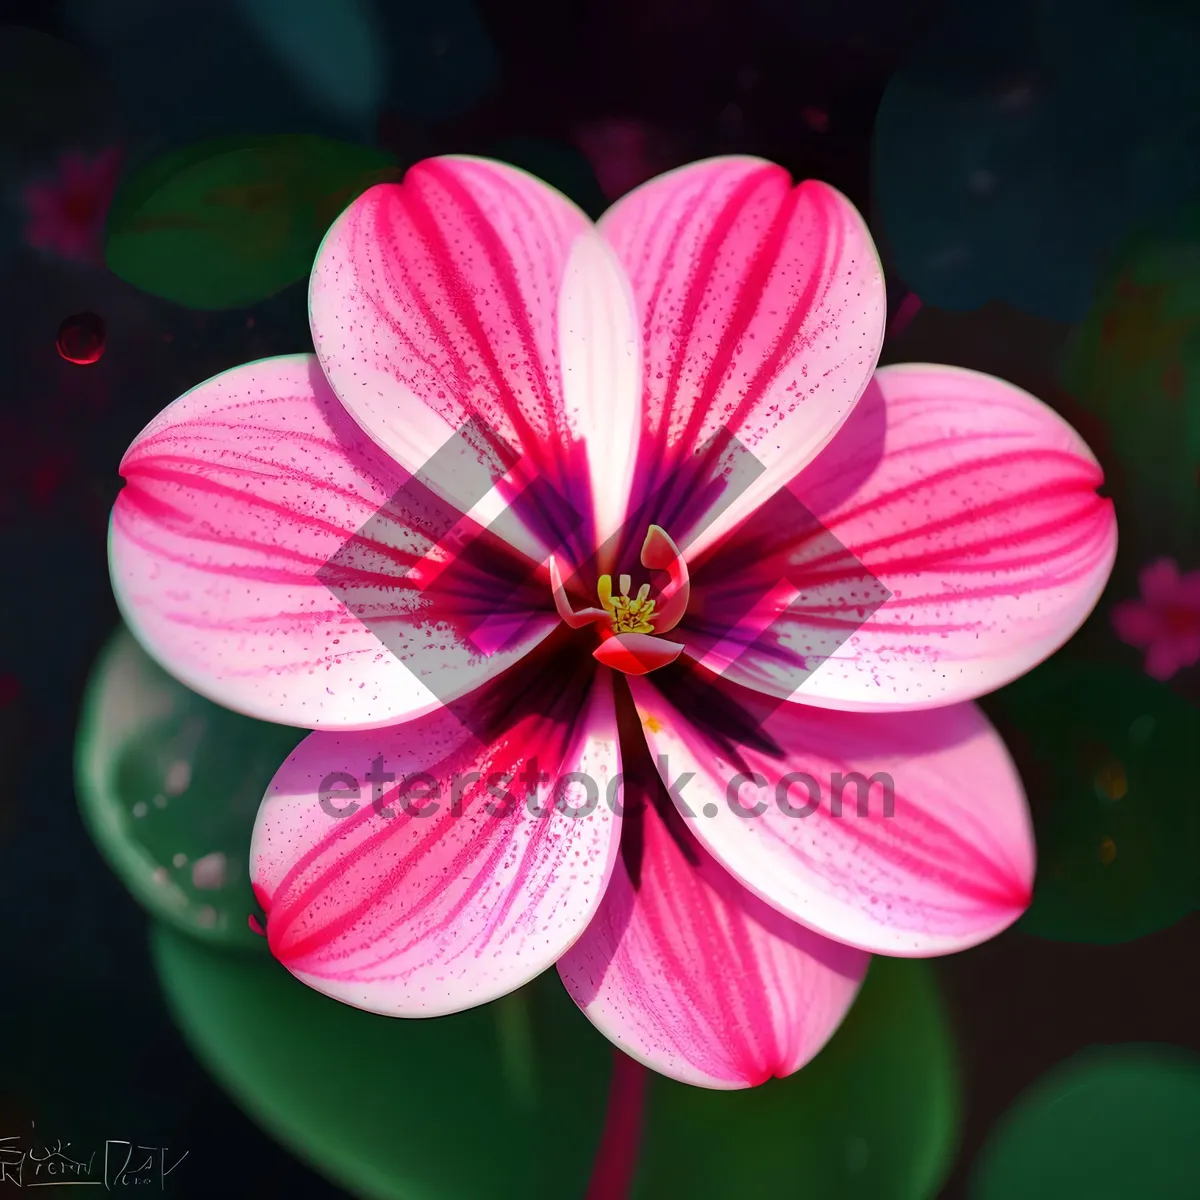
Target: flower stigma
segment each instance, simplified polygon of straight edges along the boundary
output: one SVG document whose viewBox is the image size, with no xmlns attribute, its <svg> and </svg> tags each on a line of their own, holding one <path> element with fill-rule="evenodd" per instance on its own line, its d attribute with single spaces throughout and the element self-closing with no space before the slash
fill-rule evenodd
<svg viewBox="0 0 1200 1200">
<path fill-rule="evenodd" d="M 676 544 L 659 525 L 650 525 L 641 550 L 641 564 L 648 569 L 666 571 L 668 580 L 656 598 L 651 597 L 651 584 L 643 583 L 631 597 L 632 579 L 628 573 L 618 576 L 619 594 L 613 595 L 611 575 L 605 574 L 596 581 L 600 606 L 576 610 L 571 607 L 561 572 L 553 555 L 549 560 L 551 588 L 557 613 L 568 627 L 579 629 L 589 625 L 599 626 L 601 641 L 592 654 L 597 661 L 628 674 L 641 675 L 675 661 L 684 645 L 655 636 L 673 629 L 683 617 L 691 591 L 687 566 Z"/>
<path fill-rule="evenodd" d="M 634 598 L 628 597 L 632 578 L 626 573 L 619 577 L 620 594 L 613 598 L 611 575 L 604 574 L 598 581 L 597 590 L 602 607 L 612 615 L 612 628 L 615 633 L 654 633 L 655 601 L 649 597 L 650 585 L 644 582 Z"/>
</svg>

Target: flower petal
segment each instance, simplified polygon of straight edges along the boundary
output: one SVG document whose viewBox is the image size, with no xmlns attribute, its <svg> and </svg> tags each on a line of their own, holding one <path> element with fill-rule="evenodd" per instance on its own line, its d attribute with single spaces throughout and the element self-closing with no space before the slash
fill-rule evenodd
<svg viewBox="0 0 1200 1200">
<path fill-rule="evenodd" d="M 1063 419 L 1033 396 L 996 378 L 946 366 L 905 365 L 882 368 L 834 442 L 788 488 L 814 521 L 754 527 L 753 537 L 734 536 L 693 573 L 694 589 L 705 593 L 705 616 L 688 649 L 711 669 L 737 682 L 808 704 L 852 710 L 903 710 L 958 702 L 992 691 L 1032 668 L 1062 645 L 1085 620 L 1105 587 L 1116 553 L 1116 528 L 1112 503 L 1097 494 L 1103 473 L 1087 446 Z M 736 619 L 748 591 L 786 584 L 786 594 L 755 643 L 733 653 L 716 645 Z"/>
<path fill-rule="evenodd" d="M 624 520 L 633 479 L 640 425 L 641 366 L 634 303 L 629 284 L 613 250 L 595 233 L 575 240 L 559 300 L 559 329 L 565 411 L 573 435 L 583 440 L 591 482 L 596 528 L 593 539 L 600 546 L 617 531 Z"/>
<path fill-rule="evenodd" d="M 722 157 L 694 164 L 653 179 L 614 204 L 597 226 L 615 248 L 632 283 L 642 329 L 644 434 L 638 459 L 635 501 L 658 492 L 722 428 L 737 439 L 743 463 L 755 477 L 734 500 L 728 487 L 718 499 L 679 480 L 688 496 L 670 511 L 647 514 L 695 554 L 793 476 L 828 442 L 868 383 L 882 343 L 887 308 L 881 267 L 866 225 L 846 198 L 823 183 L 808 181 L 794 187 L 786 170 L 754 157 Z"/>
<path fill-rule="evenodd" d="M 626 1053 L 663 1074 L 683 1082 L 716 1089 L 744 1088 L 791 1074 L 811 1059 L 830 1037 L 851 1005 L 869 962 L 867 954 L 827 940 L 781 915 L 745 890 L 701 848 L 664 798 L 638 803 L 636 783 L 626 775 L 623 797 L 625 826 L 620 859 L 594 921 L 558 963 L 564 985 L 591 1021 Z"/>
<path fill-rule="evenodd" d="M 252 841 L 251 868 L 273 952 L 302 982 L 355 1007 L 396 1016 L 433 1016 L 476 1006 L 513 990 L 546 969 L 577 938 L 600 903 L 616 857 L 619 823 L 601 797 L 620 768 L 610 674 L 590 670 L 573 676 L 558 695 L 535 685 L 516 695 L 504 680 L 470 696 L 476 719 L 482 706 L 499 706 L 504 723 L 474 738 L 448 709 L 377 733 L 311 734 L 281 768 L 262 804 Z M 532 803 L 529 789 L 539 770 L 547 776 Z"/>
<path fill-rule="evenodd" d="M 629 682 L 647 740 L 662 775 L 676 785 L 673 794 L 696 818 L 688 822 L 698 839 L 744 884 L 778 910 L 832 939 L 885 955 L 916 957 L 954 952 L 986 940 L 1010 925 L 1029 904 L 1034 868 L 1034 841 L 1023 788 L 1001 740 L 976 705 L 965 704 L 919 713 L 867 714 L 814 709 L 790 703 L 763 706 L 761 696 L 695 671 Z"/>
<path fill-rule="evenodd" d="M 125 483 L 114 508 L 109 540 L 113 589 L 130 627 L 147 650 L 188 686 L 226 707 L 276 723 L 318 727 L 365 728 L 389 724 L 468 691 L 521 657 L 557 624 L 552 613 L 524 612 L 510 639 L 490 654 L 479 648 L 451 611 L 436 613 L 435 589 L 421 590 L 417 568 L 434 548 L 429 510 L 406 498 L 411 481 L 351 421 L 326 383 L 312 354 L 267 359 L 222 373 L 176 400 L 139 435 L 121 463 Z M 495 582 L 495 609 L 514 608 L 530 591 Z M 528 567 L 514 556 L 491 560 L 519 580 Z M 467 559 L 456 570 L 456 587 L 461 592 Z M 485 590 L 494 580 L 471 565 Z"/>
<path fill-rule="evenodd" d="M 539 505 L 528 506 L 511 538 L 526 551 L 562 552 L 571 539 L 572 514 L 590 526 L 592 505 L 583 435 L 633 404 L 638 376 L 628 289 L 601 247 L 588 217 L 554 189 L 516 168 L 478 158 L 445 157 L 425 160 L 409 170 L 402 184 L 380 184 L 360 196 L 334 223 L 317 255 L 310 286 L 311 325 L 318 355 L 334 389 L 360 425 L 402 465 L 421 471 L 441 447 L 471 422 L 481 422 L 524 465 L 524 477 L 555 489 L 562 512 L 549 519 Z M 437 482 L 444 496 L 490 521 L 513 497 L 465 495 L 461 468 L 452 465 Z M 582 382 L 564 392 L 564 371 L 606 379 L 610 388 L 600 391 Z M 575 557 L 579 561 L 593 550 L 591 534 L 581 530 Z"/>
</svg>

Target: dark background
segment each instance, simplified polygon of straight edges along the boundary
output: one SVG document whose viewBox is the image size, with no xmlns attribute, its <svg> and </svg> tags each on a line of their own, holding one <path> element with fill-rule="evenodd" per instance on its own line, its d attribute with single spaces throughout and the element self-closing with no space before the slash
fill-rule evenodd
<svg viewBox="0 0 1200 1200">
<path fill-rule="evenodd" d="M 251 1124 L 193 1060 L 167 1014 L 148 958 L 145 917 L 97 853 L 78 819 L 71 772 L 73 734 L 86 672 L 118 619 L 108 584 L 104 537 L 120 455 L 146 421 L 188 386 L 244 360 L 309 348 L 303 283 L 249 310 L 199 315 L 143 294 L 99 268 L 51 259 L 20 244 L 19 213 L 11 211 L 3 231 L 0 533 L 5 576 L 0 659 L 0 914 L 0 1125 L 131 1137 L 192 1152 L 173 1187 L 178 1196 L 342 1195 Z M 538 137 L 569 143 L 581 124 L 616 117 L 640 119 L 659 131 L 667 166 L 731 150 L 759 154 L 839 187 L 870 217 L 870 141 L 883 88 L 939 10 L 935 3 L 846 0 L 820 6 L 775 0 L 481 0 L 476 6 L 494 45 L 501 74 L 486 100 L 458 116 L 430 119 L 386 112 L 373 135 L 408 160 L 417 155 L 484 148 L 503 138 Z M 962 1197 L 966 1170 L 989 1127 L 1029 1083 L 1077 1049 L 1096 1043 L 1158 1040 L 1199 1049 L 1200 919 L 1195 914 L 1164 931 L 1116 947 L 1052 943 L 1012 930 L 987 945 L 937 962 L 963 1059 L 964 1143 L 944 1197 Z M 1038 391 L 1068 326 L 993 305 L 972 314 L 924 310 L 885 351 L 885 358 L 954 362 L 994 372 Z M 107 137 L 141 153 L 204 133 L 202 116 L 220 100 L 184 76 L 170 111 L 117 111 Z M 109 332 L 104 357 L 89 367 L 72 366 L 55 351 L 62 318 L 82 310 L 102 314 Z M 79 39 L 57 3 L 0 5 L 4 20 Z M 5 129 L 8 192 L 41 159 L 29 130 Z M 45 116 L 44 143 L 68 146 L 74 125 L 109 118 L 68 109 Z M 162 5 L 163 19 L 187 39 L 187 6 Z M 271 132 L 289 125 L 288 96 L 272 94 Z M 292 127 L 319 129 L 297 97 Z"/>
</svg>

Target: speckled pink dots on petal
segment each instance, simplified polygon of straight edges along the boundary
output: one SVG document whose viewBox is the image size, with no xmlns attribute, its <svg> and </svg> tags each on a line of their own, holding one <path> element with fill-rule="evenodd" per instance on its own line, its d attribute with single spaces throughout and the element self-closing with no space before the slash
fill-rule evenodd
<svg viewBox="0 0 1200 1200">
<path fill-rule="evenodd" d="M 938 365 L 876 368 L 886 310 L 880 262 L 862 218 L 839 192 L 752 157 L 719 158 L 676 170 L 632 190 L 595 225 L 559 193 L 519 170 L 479 158 L 433 158 L 356 199 L 326 235 L 309 292 L 315 353 L 245 365 L 197 386 L 154 419 L 128 450 L 109 543 L 114 591 L 138 640 L 190 687 L 247 714 L 313 729 L 276 775 L 256 821 L 250 866 L 272 951 L 305 984 L 358 1007 L 409 1018 L 455 1012 L 507 993 L 555 963 L 580 1009 L 620 1048 L 664 1074 L 701 1086 L 736 1089 L 797 1070 L 820 1049 L 851 1005 L 871 953 L 932 956 L 978 943 L 1009 925 L 1027 905 L 1035 858 L 1024 794 L 1000 740 L 970 700 L 1032 668 L 1070 637 L 1094 605 L 1111 570 L 1117 530 L 1094 457 L 1072 429 L 1032 396 L 993 378 Z M 466 497 L 438 452 L 466 425 L 512 456 L 512 469 L 483 496 Z M 893 779 L 889 808 L 846 816 L 826 781 L 855 774 Z M 461 508 L 454 538 L 395 497 L 424 470 L 432 493 Z M 824 533 L 762 518 L 780 496 L 814 515 Z M 347 543 L 359 551 L 330 590 L 326 566 Z M 881 603 L 863 604 L 862 573 L 879 585 Z M 428 585 L 433 578 L 465 580 L 458 593 Z M 503 629 L 484 646 L 479 627 Z"/>
</svg>

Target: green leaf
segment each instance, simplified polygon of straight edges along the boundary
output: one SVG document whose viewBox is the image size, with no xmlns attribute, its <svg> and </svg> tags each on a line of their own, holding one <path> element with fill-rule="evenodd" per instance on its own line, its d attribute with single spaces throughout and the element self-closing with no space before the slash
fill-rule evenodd
<svg viewBox="0 0 1200 1200">
<path fill-rule="evenodd" d="M 275 962 L 222 954 L 160 926 L 153 934 L 153 951 L 160 979 L 176 1020 L 198 1057 L 256 1121 L 332 1180 L 362 1196 L 408 1200 L 466 1200 L 583 1196 L 602 1128 L 611 1058 L 608 1046 L 575 1008 L 552 970 L 513 996 L 457 1015 L 430 1019 L 392 1019 L 345 1006 L 302 985 Z"/>
<path fill-rule="evenodd" d="M 958 1090 L 954 1048 L 930 966 L 918 961 L 875 958 L 858 1000 L 831 1042 L 800 1073 L 744 1091 L 724 1092 L 692 1088 L 657 1077 L 653 1080 L 636 1197 L 685 1196 L 692 1200 L 738 1197 L 836 1197 L 841 1200 L 926 1200 L 936 1195 L 957 1146 Z"/>
<path fill-rule="evenodd" d="M 201 939 L 248 948 L 261 948 L 265 941 L 249 929 L 247 917 L 257 909 L 249 878 L 249 841 L 260 802 L 276 770 L 305 735 L 304 730 L 256 721 L 225 709 L 191 692 L 150 659 L 125 629 L 119 630 L 101 653 L 89 679 L 76 738 L 76 785 L 84 820 L 106 860 L 134 895 L 152 914 Z"/>
<path fill-rule="evenodd" d="M 148 163 L 123 184 L 109 213 L 106 248 L 106 263 L 119 277 L 157 296 L 197 309 L 223 309 L 255 304 L 308 275 L 322 236 L 339 213 L 364 190 L 377 183 L 400 177 L 395 161 L 384 152 L 309 135 L 281 135 L 269 137 L 217 139 L 185 148 Z"/>
<path fill-rule="evenodd" d="M 1065 353 L 1063 382 L 1081 404 L 1108 423 L 1115 461 L 1108 463 L 1108 485 L 1115 499 L 1123 537 L 1132 537 L 1149 552 L 1194 553 L 1200 545 L 1200 207 L 1187 208 L 1153 233 L 1140 236 L 1126 247 Z"/>
<path fill-rule="evenodd" d="M 1200 809 L 1195 800 L 1195 781 L 1200 775 L 1200 711 L 1145 675 L 1115 665 L 1074 662 L 1058 656 L 984 701 L 1002 734 L 1020 770 L 1033 812 L 1039 863 L 1032 904 L 1018 928 L 1057 941 L 1121 943 L 1167 927 L 1200 906 L 1200 875 L 1194 858 L 1200 839 Z"/>
<path fill-rule="evenodd" d="M 1200 1125 L 1200 1057 L 1167 1045 L 1124 1044 L 1088 1049 L 1050 1071 L 1022 1096 L 992 1131 L 974 1167 L 970 1191 L 971 1200 L 1064 1200 L 1077 1197 L 1098 1200 L 1189 1200 L 1200 1195 L 1200 1156 L 1196 1152 L 1196 1135 Z"/>
</svg>

